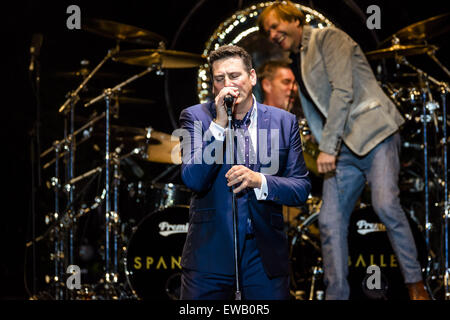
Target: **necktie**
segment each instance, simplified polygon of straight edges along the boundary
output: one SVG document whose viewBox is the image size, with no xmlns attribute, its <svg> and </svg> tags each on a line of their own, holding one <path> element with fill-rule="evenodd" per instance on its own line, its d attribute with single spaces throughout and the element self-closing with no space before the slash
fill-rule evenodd
<svg viewBox="0 0 450 320">
<path fill-rule="evenodd" d="M 253 169 L 256 157 L 249 131 L 248 129 L 251 123 L 251 115 L 253 110 L 253 106 L 247 113 L 242 120 L 234 119 L 233 123 L 235 131 L 235 158 L 235 164 L 244 164 L 247 168 Z M 246 222 L 246 234 L 254 234 L 253 224 L 249 216 Z M 247 192 L 247 190 L 242 190 L 243 193 Z"/>
<path fill-rule="evenodd" d="M 251 121 L 251 114 L 253 109 L 249 110 L 242 120 L 234 119 L 235 139 L 235 164 L 243 164 L 247 167 L 252 169 L 256 159 L 255 153 L 248 128 L 249 128 Z"/>
</svg>

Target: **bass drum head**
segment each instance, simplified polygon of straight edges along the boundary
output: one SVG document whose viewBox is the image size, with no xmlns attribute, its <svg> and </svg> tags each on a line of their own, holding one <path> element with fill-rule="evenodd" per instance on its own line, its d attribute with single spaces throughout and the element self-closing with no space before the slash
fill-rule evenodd
<svg viewBox="0 0 450 320">
<path fill-rule="evenodd" d="M 188 229 L 189 210 L 187 206 L 175 206 L 155 211 L 143 218 L 134 231 L 128 244 L 125 257 L 125 264 L 127 280 L 133 292 L 139 299 L 146 300 L 178 300 L 180 295 L 181 279 L 181 256 Z"/>
<path fill-rule="evenodd" d="M 397 258 L 393 250 L 384 225 L 380 221 L 378 217 L 373 210 L 372 206 L 365 206 L 353 211 L 350 221 L 348 238 L 349 246 L 349 274 L 348 278 L 351 290 L 350 299 L 356 300 L 371 299 L 404 300 L 409 300 L 409 294 L 402 275 Z M 426 243 L 422 233 L 418 225 L 406 214 L 418 252 L 418 259 L 423 269 L 426 265 L 427 257 Z M 380 286 L 382 290 L 367 289 L 367 280 L 374 272 L 368 273 L 367 268 L 371 265 L 377 265 L 381 273 Z"/>
</svg>

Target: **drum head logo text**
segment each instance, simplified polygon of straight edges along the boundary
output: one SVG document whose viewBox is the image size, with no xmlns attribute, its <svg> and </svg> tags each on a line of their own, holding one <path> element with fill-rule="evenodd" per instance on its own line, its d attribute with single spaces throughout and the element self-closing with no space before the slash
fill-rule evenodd
<svg viewBox="0 0 450 320">
<path fill-rule="evenodd" d="M 183 233 L 187 233 L 188 229 L 188 223 L 184 224 L 170 224 L 170 223 L 166 221 L 162 221 L 159 225 L 160 230 L 159 233 L 162 236 L 166 237 L 173 234 Z"/>
</svg>

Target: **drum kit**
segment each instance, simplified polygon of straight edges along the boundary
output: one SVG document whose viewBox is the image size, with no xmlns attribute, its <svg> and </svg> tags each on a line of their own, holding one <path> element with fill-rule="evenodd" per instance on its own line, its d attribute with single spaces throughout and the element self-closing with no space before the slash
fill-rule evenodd
<svg viewBox="0 0 450 320">
<path fill-rule="evenodd" d="M 450 31 L 450 14 L 444 14 L 415 23 L 400 30 L 380 43 L 381 48 L 366 53 L 367 60 L 381 64 L 394 61 L 395 67 L 394 78 L 379 80 L 381 87 L 396 105 L 405 118 L 405 123 L 400 129 L 402 140 L 400 181 L 400 199 L 410 224 L 416 244 L 424 277 L 429 292 L 434 299 L 450 299 L 448 240 L 448 220 L 449 216 L 448 189 L 447 145 L 448 141 L 447 128 L 449 121 L 446 107 L 449 84 L 444 81 L 439 81 L 412 63 L 407 59 L 427 56 L 436 63 L 446 78 L 450 77 L 450 72 L 436 57 L 437 46 L 430 43 L 430 41 Z M 349 278 L 352 299 L 408 299 L 408 293 L 405 286 L 384 226 L 374 212 L 370 204 L 370 196 L 366 189 L 352 214 L 349 229 Z M 318 227 L 318 217 L 321 203 L 320 196 L 310 196 L 305 206 L 299 209 L 296 216 L 290 219 L 289 236 L 291 248 L 291 294 L 298 299 L 322 299 L 324 290 L 322 279 L 323 274 Z M 299 122 L 306 164 L 315 177 L 319 176 L 315 164 L 319 151 L 318 146 L 314 142 L 305 118 Z M 364 281 L 367 277 L 366 268 L 374 263 L 382 269 L 384 291 L 376 293 L 364 287 Z"/>
<path fill-rule="evenodd" d="M 54 200 L 52 212 L 45 217 L 46 231 L 42 236 L 26 245 L 30 246 L 41 240 L 47 240 L 49 253 L 43 261 L 50 266 L 45 275 L 46 288 L 44 296 L 54 300 L 71 299 L 175 299 L 179 297 L 181 252 L 187 230 L 189 204 L 191 192 L 182 185 L 172 182 L 160 182 L 163 178 L 177 170 L 181 162 L 179 138 L 167 133 L 155 130 L 150 126 L 145 128 L 118 125 L 116 120 L 120 118 L 116 107 L 121 104 L 150 104 L 154 101 L 124 95 L 129 84 L 151 72 L 160 73 L 167 69 L 194 68 L 206 62 L 202 55 L 165 49 L 165 39 L 158 34 L 133 26 L 107 20 L 91 19 L 84 22 L 83 30 L 99 36 L 116 40 L 116 44 L 92 71 L 87 68 L 87 63 L 82 63 L 82 69 L 72 72 L 59 73 L 57 77 L 81 80 L 80 84 L 66 95 L 66 100 L 57 111 L 65 117 L 64 139 L 54 141 L 51 147 L 41 153 L 40 158 L 51 157 L 46 163 L 42 160 L 44 169 L 55 169 L 46 186 L 52 190 Z M 104 89 L 97 97 L 84 97 L 89 81 L 98 77 L 116 78 L 116 74 L 99 71 L 108 60 L 121 64 L 143 68 L 138 73 L 112 87 Z M 84 156 L 75 157 L 75 152 L 80 153 L 80 145 L 90 140 L 100 159 L 99 166 L 92 168 L 93 159 L 89 157 L 91 167 L 79 176 L 74 176 L 75 166 L 79 172 Z M 142 177 L 144 173 L 141 167 L 135 165 L 137 160 L 165 167 L 150 181 L 124 179 L 126 169 L 130 167 L 136 177 Z M 70 290 L 66 282 L 70 275 L 67 270 L 70 265 L 81 266 L 81 287 Z M 101 113 L 95 111 L 87 118 L 76 114 L 80 108 L 87 111 L 93 104 L 105 104 Z M 121 50 L 121 42 L 149 46 L 145 49 Z M 88 219 L 97 221 L 93 230 L 87 231 Z M 80 120 L 85 122 L 78 128 L 74 127 Z M 95 137 L 101 137 L 99 142 Z"/>
<path fill-rule="evenodd" d="M 53 174 L 47 185 L 52 191 L 53 204 L 52 213 L 45 216 L 46 232 L 26 246 L 34 245 L 40 241 L 49 243 L 44 263 L 50 266 L 45 277 L 46 287 L 44 296 L 57 300 L 69 299 L 90 300 L 119 299 L 179 299 L 181 269 L 180 260 L 188 225 L 188 210 L 191 191 L 179 184 L 171 182 L 161 183 L 161 179 L 176 170 L 181 163 L 178 138 L 150 127 L 145 128 L 116 125 L 112 120 L 120 118 L 116 106 L 121 103 L 150 104 L 151 100 L 125 96 L 126 86 L 152 72 L 159 73 L 166 69 L 190 68 L 202 66 L 206 63 L 205 56 L 165 49 L 165 39 L 155 33 L 133 26 L 107 20 L 91 19 L 84 24 L 83 29 L 98 36 L 116 40 L 117 45 L 111 49 L 95 68 L 63 73 L 59 76 L 82 80 L 81 84 L 66 95 L 66 100 L 58 110 L 65 118 L 64 136 L 41 154 L 40 158 L 51 157 L 43 166 L 44 170 L 53 167 Z M 428 41 L 450 30 L 449 15 L 441 15 L 406 27 L 382 42 L 383 48 L 365 54 L 370 61 L 394 60 L 398 69 L 402 67 L 410 69 L 394 81 L 385 81 L 380 84 L 408 120 L 402 129 L 403 146 L 402 169 L 400 185 L 405 201 L 404 206 L 411 224 L 429 289 L 435 295 L 443 291 L 445 299 L 449 298 L 447 166 L 447 125 L 446 98 L 449 88 L 447 83 L 436 79 L 408 61 L 406 57 L 427 55 L 450 77 L 449 72 L 436 57 L 437 47 Z M 304 207 L 283 209 L 292 217 L 287 219 L 287 231 L 290 242 L 291 278 L 291 294 L 296 299 L 314 300 L 324 298 L 319 232 L 317 223 L 321 205 L 320 196 L 311 195 Z M 404 294 L 397 264 L 385 232 L 367 201 L 360 201 L 353 215 L 349 232 L 349 262 L 354 298 L 367 298 L 367 292 L 361 289 L 362 267 L 375 263 L 385 267 L 386 281 L 389 285 L 388 298 Z M 82 97 L 83 90 L 91 79 L 104 76 L 114 80 L 116 75 L 98 71 L 109 60 L 129 66 L 143 68 L 140 72 L 94 97 Z M 75 154 L 81 144 L 90 139 L 101 156 L 101 164 L 75 177 Z M 316 176 L 320 176 L 315 165 L 318 149 L 311 137 L 305 120 L 300 125 L 307 167 Z M 136 178 L 144 175 L 139 166 L 133 166 L 136 159 L 166 166 L 153 179 L 128 181 L 122 177 L 127 169 L 132 170 Z M 66 283 L 68 266 L 81 264 L 89 258 L 94 262 L 82 268 L 81 289 L 71 290 Z M 75 129 L 76 107 L 79 103 L 85 108 L 104 103 L 104 112 L 92 114 L 79 128 Z M 86 219 L 97 220 L 94 230 L 96 244 L 91 246 L 80 226 Z M 119 46 L 123 42 L 150 47 L 123 51 Z M 101 143 L 95 145 L 92 139 L 94 132 L 102 138 Z M 95 195 L 92 200 L 85 201 L 88 190 Z M 92 279 L 87 276 L 93 273 L 98 275 Z"/>
</svg>

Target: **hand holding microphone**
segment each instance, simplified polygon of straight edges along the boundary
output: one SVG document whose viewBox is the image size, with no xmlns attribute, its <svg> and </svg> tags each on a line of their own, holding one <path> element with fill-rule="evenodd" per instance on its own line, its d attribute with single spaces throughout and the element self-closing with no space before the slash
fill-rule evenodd
<svg viewBox="0 0 450 320">
<path fill-rule="evenodd" d="M 221 126 L 225 128 L 227 126 L 228 116 L 232 116 L 233 109 L 239 94 L 238 88 L 234 87 L 223 87 L 220 91 L 215 98 L 216 112 L 216 117 L 215 122 Z"/>
<path fill-rule="evenodd" d="M 227 95 L 226 95 L 224 99 L 224 103 L 227 109 L 227 113 L 228 117 L 231 117 L 232 115 L 232 109 L 234 102 L 234 97 L 229 94 Z"/>
</svg>

